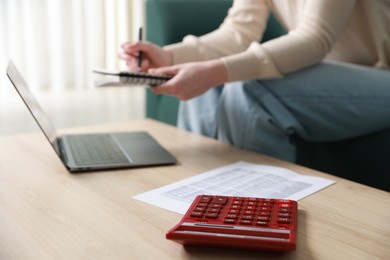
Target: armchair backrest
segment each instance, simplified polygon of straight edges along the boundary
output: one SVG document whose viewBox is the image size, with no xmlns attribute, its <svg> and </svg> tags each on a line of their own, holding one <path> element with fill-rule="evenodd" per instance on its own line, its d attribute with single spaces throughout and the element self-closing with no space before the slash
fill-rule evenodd
<svg viewBox="0 0 390 260">
<path fill-rule="evenodd" d="M 209 32 L 215 29 L 221 24 L 233 2 L 232 0 L 146 0 L 146 39 L 161 46 L 181 41 L 185 35 L 192 34 L 198 36 Z M 272 13 L 268 21 L 267 28 L 264 34 L 262 41 L 266 41 L 282 35 L 286 33 L 285 29 L 282 27 Z"/>
</svg>

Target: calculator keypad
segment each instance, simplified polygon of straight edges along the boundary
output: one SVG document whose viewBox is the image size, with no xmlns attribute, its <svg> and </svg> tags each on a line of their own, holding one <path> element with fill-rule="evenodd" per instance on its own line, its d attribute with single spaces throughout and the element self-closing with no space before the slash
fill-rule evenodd
<svg viewBox="0 0 390 260">
<path fill-rule="evenodd" d="M 249 225 L 253 225 L 265 227 L 267 226 L 279 228 L 285 228 L 291 223 L 292 217 L 292 210 L 293 202 L 289 200 L 283 200 L 260 198 L 230 197 L 214 196 L 209 196 L 203 195 L 194 206 L 190 215 L 191 219 L 186 219 L 189 221 L 210 222 L 214 219 L 227 224 Z"/>
</svg>

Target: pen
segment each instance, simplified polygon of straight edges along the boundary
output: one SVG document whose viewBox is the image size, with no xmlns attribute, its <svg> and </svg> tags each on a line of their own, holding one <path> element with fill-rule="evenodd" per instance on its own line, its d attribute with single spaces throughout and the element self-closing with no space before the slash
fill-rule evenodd
<svg viewBox="0 0 390 260">
<path fill-rule="evenodd" d="M 138 60 L 138 67 L 141 67 L 142 61 L 142 51 L 139 51 Z M 141 41 L 142 41 L 142 27 L 140 27 L 138 33 L 138 40 Z"/>
</svg>

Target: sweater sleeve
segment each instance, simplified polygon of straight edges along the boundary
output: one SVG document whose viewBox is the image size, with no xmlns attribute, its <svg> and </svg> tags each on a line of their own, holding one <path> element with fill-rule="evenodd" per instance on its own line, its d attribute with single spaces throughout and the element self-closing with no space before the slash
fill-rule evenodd
<svg viewBox="0 0 390 260">
<path fill-rule="evenodd" d="M 298 21 L 295 25 L 287 24 L 289 30 L 288 34 L 261 44 L 259 40 L 263 32 L 267 18 L 270 4 L 266 1 L 254 0 L 235 0 L 229 14 L 220 28 L 210 34 L 200 37 L 189 36 L 184 39 L 183 43 L 168 47 L 174 54 L 175 63 L 221 58 L 227 67 L 228 75 L 228 81 L 277 78 L 314 64 L 322 60 L 331 49 L 338 36 L 346 24 L 354 6 L 356 0 L 310 0 L 305 2 L 301 9 L 292 14 L 297 16 Z M 279 3 L 275 0 L 273 6 L 280 15 L 290 12 L 294 1 Z M 227 39 L 233 39 L 226 45 Z"/>
<path fill-rule="evenodd" d="M 184 38 L 182 42 L 163 47 L 172 52 L 174 59 L 174 64 L 196 61 L 201 61 L 219 58 L 245 51 L 252 42 L 260 40 L 265 28 L 269 12 L 269 7 L 265 1 L 259 0 L 235 0 L 224 21 L 217 30 L 200 37 L 189 35 Z"/>
</svg>

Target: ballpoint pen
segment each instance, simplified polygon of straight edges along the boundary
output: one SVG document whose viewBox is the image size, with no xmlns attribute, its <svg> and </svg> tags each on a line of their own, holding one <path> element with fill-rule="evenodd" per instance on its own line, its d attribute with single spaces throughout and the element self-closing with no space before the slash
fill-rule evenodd
<svg viewBox="0 0 390 260">
<path fill-rule="evenodd" d="M 141 67 L 142 61 L 142 51 L 139 51 L 138 60 L 138 67 Z M 143 32 L 142 27 L 140 27 L 138 33 L 138 39 L 141 43 L 142 39 L 142 36 Z"/>
</svg>

